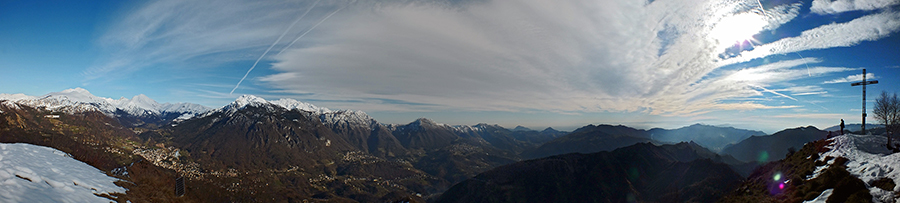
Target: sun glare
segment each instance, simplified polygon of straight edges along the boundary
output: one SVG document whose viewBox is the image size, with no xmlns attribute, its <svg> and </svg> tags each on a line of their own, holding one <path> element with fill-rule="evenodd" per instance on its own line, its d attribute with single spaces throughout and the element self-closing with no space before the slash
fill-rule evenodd
<svg viewBox="0 0 900 203">
<path fill-rule="evenodd" d="M 719 21 L 711 31 L 709 36 L 714 40 L 715 40 L 719 43 L 720 47 L 728 47 L 748 41 L 754 41 L 753 36 L 761 31 L 768 23 L 763 16 L 753 13 L 742 13 L 735 15 L 726 17 Z"/>
</svg>

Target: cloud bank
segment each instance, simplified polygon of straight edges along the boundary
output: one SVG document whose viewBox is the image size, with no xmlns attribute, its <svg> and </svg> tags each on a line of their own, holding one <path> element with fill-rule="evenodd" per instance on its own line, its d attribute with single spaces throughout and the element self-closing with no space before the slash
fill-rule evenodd
<svg viewBox="0 0 900 203">
<path fill-rule="evenodd" d="M 843 12 L 860 10 L 867 11 L 885 8 L 891 6 L 900 4 L 900 1 L 892 0 L 814 0 L 810 8 L 811 12 L 819 14 L 834 14 Z"/>
<path fill-rule="evenodd" d="M 302 99 L 335 102 L 325 105 L 366 110 L 417 111 L 424 110 L 528 111 L 541 110 L 568 113 L 574 112 L 635 111 L 658 115 L 697 115 L 716 110 L 741 110 L 797 108 L 801 103 L 776 105 L 759 103 L 752 98 L 769 94 L 793 99 L 782 91 L 795 96 L 825 94 L 816 86 L 795 86 L 790 81 L 853 70 L 849 68 L 814 66 L 824 60 L 817 58 L 775 61 L 752 67 L 743 64 L 758 58 L 807 50 L 849 46 L 886 37 L 900 29 L 900 13 L 888 11 L 867 15 L 848 22 L 824 25 L 744 51 L 731 58 L 722 58 L 722 48 L 733 46 L 710 38 L 710 33 L 728 17 L 739 15 L 765 15 L 766 23 L 759 31 L 770 32 L 798 17 L 802 3 L 766 5 L 764 14 L 757 1 L 717 0 L 596 1 L 586 0 L 547 1 L 539 0 L 489 0 L 485 1 L 374 1 L 365 3 L 337 1 L 321 3 L 297 27 L 309 28 L 334 11 L 342 9 L 291 47 L 287 41 L 274 44 L 275 50 L 286 49 L 283 53 L 270 56 L 268 67 L 278 73 L 252 78 L 282 93 L 302 95 Z M 122 54 L 86 71 L 86 75 L 101 75 L 139 67 L 133 64 L 212 59 L 216 64 L 234 60 L 254 60 L 312 2 L 240 1 L 218 2 L 165 0 L 148 3 L 118 23 L 102 38 L 107 48 L 121 50 Z M 287 33 L 288 39 L 304 34 L 304 28 Z M 836 2 L 824 2 L 835 8 Z M 853 4 L 868 5 L 859 0 Z M 743 68 L 722 69 L 727 66 Z"/>
<path fill-rule="evenodd" d="M 862 74 L 857 74 L 853 75 L 850 75 L 846 77 L 842 78 L 839 78 L 831 80 L 825 81 L 824 84 L 845 83 L 861 82 L 863 79 Z M 866 81 L 871 80 L 878 79 L 873 73 L 866 73 Z"/>
</svg>

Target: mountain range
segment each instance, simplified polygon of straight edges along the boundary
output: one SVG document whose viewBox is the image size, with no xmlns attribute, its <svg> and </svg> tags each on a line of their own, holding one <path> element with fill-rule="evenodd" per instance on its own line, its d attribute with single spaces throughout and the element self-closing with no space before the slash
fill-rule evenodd
<svg viewBox="0 0 900 203">
<path fill-rule="evenodd" d="M 590 153 L 602 151 L 608 151 L 642 142 L 666 143 L 689 142 L 693 141 L 702 146 L 711 149 L 716 152 L 729 144 L 735 144 L 753 135 L 766 135 L 762 132 L 724 127 L 697 124 L 673 130 L 657 128 L 642 130 L 620 125 L 588 125 L 576 130 L 571 133 L 548 142 L 534 149 L 522 153 L 523 158 L 537 158 L 569 153 Z"/>
<path fill-rule="evenodd" d="M 763 132 L 697 124 L 673 130 L 659 129 L 642 130 L 619 125 L 588 125 L 569 133 L 549 128 L 538 131 L 519 126 L 513 129 L 491 124 L 447 125 L 422 117 L 406 124 L 383 124 L 361 111 L 329 109 L 291 99 L 268 100 L 250 95 L 241 96 L 228 105 L 214 109 L 191 103 L 160 104 L 143 95 L 127 98 L 113 99 L 98 97 L 80 87 L 38 97 L 19 94 L 0 94 L 0 142 L 21 142 L 53 147 L 127 182 L 125 194 L 113 194 L 111 199 L 133 201 L 170 198 L 164 185 L 177 176 L 187 177 L 190 186 L 184 199 L 203 201 L 299 201 L 305 199 L 344 201 L 415 201 L 434 200 L 450 187 L 487 171 L 519 164 L 526 159 L 546 160 L 561 157 L 601 167 L 603 161 L 626 160 L 639 157 L 621 158 L 626 153 L 613 151 L 633 146 L 633 153 L 653 152 L 653 161 L 643 173 L 666 174 L 661 169 L 678 171 L 696 167 L 715 168 L 723 166 L 739 176 L 747 176 L 759 163 L 753 159 L 761 150 L 770 154 L 771 161 L 784 156 L 790 147 L 797 148 L 814 137 L 818 130 L 783 131 L 766 137 Z M 633 188 L 643 201 L 671 197 L 671 191 L 652 188 L 651 184 Z M 803 139 L 786 140 L 799 133 Z M 622 180 L 603 179 L 613 185 Z M 720 181 L 690 179 L 686 181 Z M 577 168 L 589 165 L 569 165 Z M 694 188 L 701 192 L 709 189 Z M 714 196 L 704 196 L 703 201 Z"/>
<path fill-rule="evenodd" d="M 84 89 L 75 88 L 38 97 L 19 94 L 0 94 L 0 117 L 5 118 L 0 126 L 1 142 L 22 142 L 53 147 L 74 154 L 76 158 L 106 171 L 116 170 L 130 172 L 128 177 L 118 177 L 136 184 L 119 197 L 132 200 L 164 189 L 151 187 L 157 180 L 142 177 L 179 175 L 188 177 L 206 196 L 192 196 L 198 199 L 232 201 L 265 198 L 296 200 L 311 197 L 322 199 L 351 199 L 359 201 L 379 201 L 383 198 L 420 198 L 441 192 L 452 184 L 489 169 L 520 160 L 518 153 L 538 144 L 529 140 L 549 140 L 540 136 L 545 133 L 533 131 L 512 131 L 496 125 L 450 126 L 422 118 L 407 124 L 381 124 L 363 112 L 350 110 L 331 110 L 290 99 L 268 100 L 245 94 L 222 108 L 213 109 L 190 103 L 160 104 L 142 95 L 116 100 L 94 96 Z M 563 133 L 549 128 L 546 133 L 550 139 Z M 153 165 L 139 164 L 141 160 L 146 160 Z M 529 139 L 519 140 L 511 135 Z M 285 192 L 296 195 L 283 196 Z"/>
<path fill-rule="evenodd" d="M 189 119 L 211 110 L 211 108 L 196 104 L 190 103 L 166 103 L 160 104 L 146 96 L 141 94 L 129 99 L 123 97 L 117 100 L 95 96 L 83 88 L 66 89 L 60 92 L 54 92 L 38 97 L 21 94 L 0 94 L 0 100 L 6 100 L 11 101 L 6 105 L 25 105 L 37 108 L 42 108 L 55 113 L 71 114 L 92 111 L 96 111 L 112 117 L 116 117 L 122 124 L 131 127 L 139 126 L 147 124 L 161 124 L 166 122 Z"/>
</svg>

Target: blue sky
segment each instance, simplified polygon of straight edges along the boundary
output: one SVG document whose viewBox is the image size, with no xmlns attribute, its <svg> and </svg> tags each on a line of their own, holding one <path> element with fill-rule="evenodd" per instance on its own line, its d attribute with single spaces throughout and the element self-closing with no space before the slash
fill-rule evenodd
<svg viewBox="0 0 900 203">
<path fill-rule="evenodd" d="M 363 110 L 384 123 L 406 123 L 423 116 L 447 124 L 495 123 L 508 127 L 522 125 L 534 128 L 554 127 L 568 130 L 588 124 L 622 124 L 642 128 L 656 127 L 673 128 L 699 123 L 757 129 L 771 133 L 784 128 L 813 125 L 823 128 L 837 124 L 842 117 L 849 123 L 860 123 L 861 87 L 851 87 L 865 68 L 880 84 L 868 87 L 870 102 L 883 90 L 900 91 L 900 48 L 900 2 L 893 0 L 724 1 L 668 0 L 644 1 L 571 0 L 559 1 L 525 0 L 446 1 L 181 1 L 177 0 L 143 1 L 34 1 L 0 0 L 0 92 L 39 95 L 81 86 L 98 96 L 116 98 L 144 94 L 160 102 L 189 102 L 220 108 L 244 93 L 271 99 L 292 98 L 328 108 Z"/>
</svg>

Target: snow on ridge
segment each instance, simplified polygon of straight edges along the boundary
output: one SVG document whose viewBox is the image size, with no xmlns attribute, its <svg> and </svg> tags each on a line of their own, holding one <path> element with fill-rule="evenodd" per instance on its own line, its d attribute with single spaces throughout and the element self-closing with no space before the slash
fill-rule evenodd
<svg viewBox="0 0 900 203">
<path fill-rule="evenodd" d="M 370 129 L 376 128 L 375 127 L 380 124 L 373 118 L 364 112 L 363 111 L 349 110 L 340 110 L 336 111 L 332 111 L 320 114 L 319 117 L 322 122 L 329 125 L 347 125 L 362 126 L 367 127 Z"/>
<path fill-rule="evenodd" d="M 233 102 L 228 106 L 238 107 L 241 108 L 246 106 L 251 105 L 255 106 L 263 104 L 268 103 L 265 99 L 252 95 L 243 95 L 239 97 Z"/>
<path fill-rule="evenodd" d="M 318 107 L 312 104 L 307 103 L 287 98 L 283 98 L 278 100 L 272 101 L 270 103 L 280 106 L 286 109 L 292 110 L 294 109 L 322 114 L 327 113 L 332 113 L 332 110 L 328 109 L 329 108 Z"/>
<path fill-rule="evenodd" d="M 0 100 L 7 100 L 15 102 L 23 100 L 33 100 L 38 98 L 34 96 L 32 96 L 26 95 L 22 93 L 12 94 L 0 93 Z"/>
<path fill-rule="evenodd" d="M 805 201 L 802 203 L 826 203 L 827 200 L 831 195 L 832 194 L 834 189 L 832 188 L 831 188 L 823 191 L 819 196 L 812 200 Z"/>
<path fill-rule="evenodd" d="M 120 110 L 135 116 L 139 116 L 158 115 L 164 113 L 179 113 L 193 115 L 201 114 L 210 110 L 210 108 L 195 104 L 186 103 L 168 104 L 170 103 L 160 104 L 143 94 L 135 96 L 131 99 L 121 98 L 117 100 L 109 98 L 99 97 L 92 94 L 89 91 L 79 87 L 79 88 L 68 89 L 58 92 L 52 92 L 40 97 L 29 96 L 22 94 L 0 94 L 0 100 L 9 100 L 19 104 L 48 109 L 52 111 L 60 111 L 68 113 L 77 113 L 89 111 L 99 111 L 109 116 L 113 116 Z M 179 105 L 186 108 L 172 108 Z"/>
<path fill-rule="evenodd" d="M 132 99 L 122 98 L 118 100 L 114 100 L 113 103 L 120 109 L 130 114 L 135 115 L 142 116 L 150 114 L 160 114 L 160 104 L 144 95 L 140 94 L 141 95 L 134 96 Z"/>
<path fill-rule="evenodd" d="M 107 176 L 101 171 L 87 164 L 74 159 L 63 152 L 52 148 L 22 143 L 12 144 L 2 143 L 0 147 L 0 183 L 0 202 L 109 202 L 111 200 L 93 195 L 105 193 L 124 193 L 125 189 L 114 184 L 118 179 Z"/>
<path fill-rule="evenodd" d="M 333 112 L 326 108 L 321 108 L 314 105 L 308 103 L 302 102 L 292 99 L 283 99 L 268 101 L 260 97 L 253 95 L 242 95 L 233 102 L 223 108 L 223 110 L 230 111 L 235 110 L 242 109 L 248 106 L 260 107 L 269 104 L 273 105 L 290 110 L 298 110 L 312 112 L 320 114 L 324 113 L 328 113 Z"/>
<path fill-rule="evenodd" d="M 322 122 L 329 125 L 349 125 L 373 128 L 377 125 L 379 125 L 377 121 L 363 111 L 351 110 L 333 110 L 326 108 L 316 106 L 312 104 L 288 98 L 284 98 L 276 100 L 268 101 L 262 98 L 252 95 L 242 95 L 233 102 L 217 111 L 232 112 L 250 106 L 260 107 L 269 104 L 289 110 L 296 110 L 310 112 Z M 203 116 L 211 115 L 210 112 Z"/>
<path fill-rule="evenodd" d="M 833 142 L 829 148 L 832 149 L 821 154 L 819 160 L 824 161 L 825 157 L 829 156 L 834 157 L 844 157 L 850 160 L 846 163 L 848 172 L 849 172 L 867 184 L 871 181 L 884 177 L 892 179 L 896 183 L 900 183 L 900 153 L 892 153 L 884 146 L 887 142 L 887 138 L 880 135 L 864 135 L 848 134 L 831 138 Z M 893 198 L 893 191 L 900 189 L 900 185 L 896 186 L 892 191 L 886 191 L 873 186 L 867 185 L 868 189 L 875 199 L 884 202 L 900 201 L 900 198 Z M 818 167 L 812 177 L 816 177 L 829 165 L 833 163 L 833 160 L 828 162 L 828 165 Z"/>
</svg>

